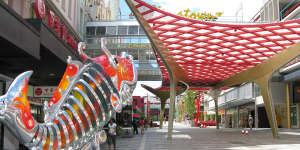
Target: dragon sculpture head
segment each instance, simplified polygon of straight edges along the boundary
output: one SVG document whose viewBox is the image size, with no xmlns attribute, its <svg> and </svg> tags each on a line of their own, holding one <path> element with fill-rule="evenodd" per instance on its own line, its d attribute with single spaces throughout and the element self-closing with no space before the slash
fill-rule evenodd
<svg viewBox="0 0 300 150">
<path fill-rule="evenodd" d="M 82 42 L 78 44 L 78 51 L 80 55 L 84 61 L 89 60 L 90 60 L 99 64 L 104 68 L 105 72 L 109 75 L 113 82 L 115 86 L 118 90 L 120 95 L 120 101 L 111 101 L 114 108 L 117 112 L 120 112 L 122 108 L 122 105 L 132 104 L 132 94 L 134 89 L 135 89 L 137 81 L 137 73 L 135 67 L 133 63 L 133 57 L 125 52 L 121 52 L 121 56 L 116 56 L 111 54 L 109 50 L 106 47 L 106 41 L 103 39 L 101 39 L 101 48 L 104 54 L 104 55 L 93 58 L 91 58 L 85 54 L 83 50 L 86 48 L 86 44 Z M 111 99 L 116 100 L 116 98 Z"/>
</svg>

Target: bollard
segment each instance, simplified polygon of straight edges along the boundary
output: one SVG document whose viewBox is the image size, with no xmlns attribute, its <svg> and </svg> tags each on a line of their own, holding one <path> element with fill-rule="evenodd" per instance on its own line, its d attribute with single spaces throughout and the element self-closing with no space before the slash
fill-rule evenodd
<svg viewBox="0 0 300 150">
<path fill-rule="evenodd" d="M 248 135 L 248 130 L 245 130 L 245 135 Z"/>
</svg>

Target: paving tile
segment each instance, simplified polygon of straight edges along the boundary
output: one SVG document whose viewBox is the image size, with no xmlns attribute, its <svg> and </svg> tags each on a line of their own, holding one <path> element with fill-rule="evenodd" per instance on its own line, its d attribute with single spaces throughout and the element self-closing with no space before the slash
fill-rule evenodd
<svg viewBox="0 0 300 150">
<path fill-rule="evenodd" d="M 203 129 L 201 128 L 191 127 L 187 125 L 179 123 L 174 123 L 174 137 L 171 141 L 167 139 L 167 126 L 165 125 L 163 129 L 153 128 L 147 130 L 144 135 L 135 135 L 130 138 L 125 138 L 117 137 L 117 150 L 241 150 L 239 149 L 248 150 L 300 150 L 300 129 L 279 129 L 280 139 L 272 139 L 272 133 L 270 129 L 259 129 L 250 131 L 248 136 L 244 136 L 240 135 L 241 131 L 240 129 L 224 129 L 217 130 L 214 128 L 207 128 Z M 101 145 L 101 150 L 107 150 L 108 148 L 107 143 Z"/>
</svg>

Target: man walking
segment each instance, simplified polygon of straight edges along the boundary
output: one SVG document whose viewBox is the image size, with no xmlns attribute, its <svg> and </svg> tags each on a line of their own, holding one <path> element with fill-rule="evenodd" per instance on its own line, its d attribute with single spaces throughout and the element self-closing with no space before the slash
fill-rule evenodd
<svg viewBox="0 0 300 150">
<path fill-rule="evenodd" d="M 138 125 L 138 124 L 136 120 L 135 121 L 134 119 L 132 124 L 134 129 L 134 134 L 138 134 L 138 127 L 137 129 Z"/>
<path fill-rule="evenodd" d="M 251 130 L 252 130 L 253 124 L 253 119 L 251 115 L 249 115 L 248 121 L 250 129 Z"/>
</svg>

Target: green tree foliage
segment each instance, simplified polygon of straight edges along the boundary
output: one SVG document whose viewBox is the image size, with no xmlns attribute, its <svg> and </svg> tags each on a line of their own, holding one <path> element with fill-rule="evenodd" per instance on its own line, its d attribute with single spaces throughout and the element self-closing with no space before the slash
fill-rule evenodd
<svg viewBox="0 0 300 150">
<path fill-rule="evenodd" d="M 177 103 L 177 108 L 176 106 L 177 110 L 178 111 L 176 111 L 179 118 L 182 119 L 184 115 L 183 105 L 182 102 L 178 102 L 180 103 Z"/>
<path fill-rule="evenodd" d="M 194 114 L 196 111 L 195 102 L 195 98 L 197 94 L 197 92 L 195 91 L 187 91 L 183 97 L 184 101 L 185 112 L 187 113 L 188 117 L 192 119 L 193 117 L 194 119 Z"/>
</svg>

